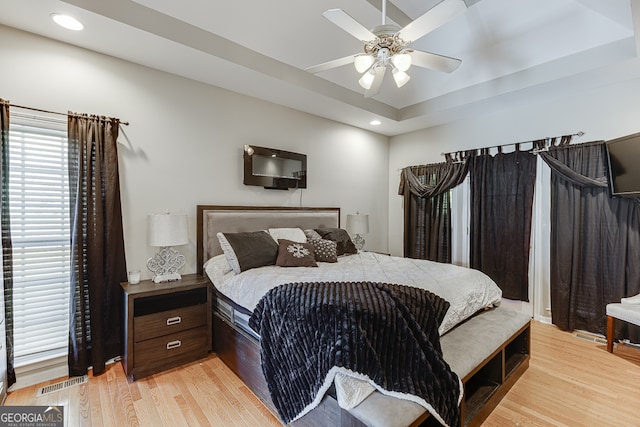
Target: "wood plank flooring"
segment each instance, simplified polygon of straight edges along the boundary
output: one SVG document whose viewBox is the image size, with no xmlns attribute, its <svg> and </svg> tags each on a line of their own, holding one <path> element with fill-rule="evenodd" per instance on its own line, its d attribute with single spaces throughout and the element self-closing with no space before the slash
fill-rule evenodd
<svg viewBox="0 0 640 427">
<path fill-rule="evenodd" d="M 106 427 L 140 426 L 165 427 L 186 426 L 280 426 L 279 422 L 246 387 L 214 354 L 200 361 L 133 382 L 127 381 L 120 363 L 110 365 L 105 373 L 95 377 L 90 374 L 89 382 L 36 398 L 37 388 L 48 383 L 21 389 L 10 393 L 6 405 L 65 405 L 65 425 L 69 427 L 82 426 Z M 612 354 L 606 353 L 606 345 L 577 338 L 572 334 L 563 332 L 552 326 L 535 322 L 532 326 L 532 355 L 529 369 L 510 391 L 483 425 L 499 427 L 552 426 L 594 426 L 603 427 L 640 426 L 640 348 L 618 345 Z"/>
</svg>

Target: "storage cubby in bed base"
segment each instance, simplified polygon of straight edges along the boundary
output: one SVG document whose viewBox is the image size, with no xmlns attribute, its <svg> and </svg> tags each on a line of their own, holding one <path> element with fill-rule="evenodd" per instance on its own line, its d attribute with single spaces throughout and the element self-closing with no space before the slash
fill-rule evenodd
<svg viewBox="0 0 640 427">
<path fill-rule="evenodd" d="M 463 380 L 465 395 L 461 409 L 461 427 L 479 427 L 528 367 L 530 347 L 530 324 L 528 323 L 516 333 L 516 334 L 481 364 Z"/>
<path fill-rule="evenodd" d="M 464 384 L 465 391 L 464 402 L 464 406 L 465 410 L 464 415 L 465 421 L 474 419 L 482 408 L 483 406 L 499 388 L 502 383 L 502 351 L 489 359 L 486 363 L 479 371 L 468 379 Z"/>
</svg>

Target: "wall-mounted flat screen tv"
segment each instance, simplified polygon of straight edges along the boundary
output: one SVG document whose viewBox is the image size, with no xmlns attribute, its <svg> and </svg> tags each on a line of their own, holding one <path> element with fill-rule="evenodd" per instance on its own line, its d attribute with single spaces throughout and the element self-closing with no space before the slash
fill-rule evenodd
<svg viewBox="0 0 640 427">
<path fill-rule="evenodd" d="M 608 179 L 611 196 L 616 197 L 640 197 L 640 133 L 635 134 L 607 141 L 605 145 L 608 163 Z"/>
<path fill-rule="evenodd" d="M 307 155 L 281 150 L 250 145 L 244 145 L 244 184 L 260 186 L 270 189 L 306 188 L 307 182 Z"/>
</svg>

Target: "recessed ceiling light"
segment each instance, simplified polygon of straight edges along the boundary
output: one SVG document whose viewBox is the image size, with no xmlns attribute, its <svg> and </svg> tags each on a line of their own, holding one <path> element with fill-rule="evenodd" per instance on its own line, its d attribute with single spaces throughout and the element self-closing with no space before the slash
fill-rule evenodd
<svg viewBox="0 0 640 427">
<path fill-rule="evenodd" d="M 381 124 L 382 122 L 379 120 L 372 120 L 370 123 L 370 125 L 377 126 Z"/>
<path fill-rule="evenodd" d="M 68 15 L 53 13 L 55 14 L 51 14 L 51 18 L 59 25 L 67 29 L 75 31 L 79 31 L 83 29 L 83 24 L 76 19 Z"/>
</svg>

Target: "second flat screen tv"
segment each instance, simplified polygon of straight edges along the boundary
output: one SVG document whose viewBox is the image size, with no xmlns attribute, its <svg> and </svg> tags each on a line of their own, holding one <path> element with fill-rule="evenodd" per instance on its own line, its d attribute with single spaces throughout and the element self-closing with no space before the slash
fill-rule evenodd
<svg viewBox="0 0 640 427">
<path fill-rule="evenodd" d="M 608 163 L 608 179 L 611 196 L 616 197 L 640 197 L 640 133 L 634 134 L 608 141 L 605 145 Z"/>
</svg>

